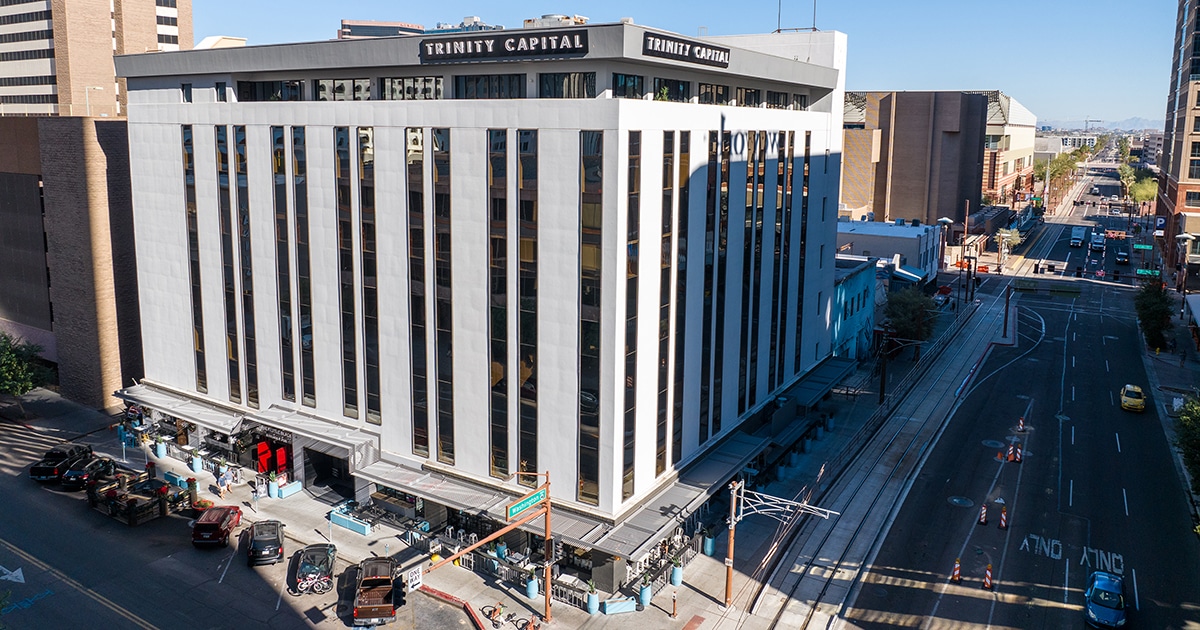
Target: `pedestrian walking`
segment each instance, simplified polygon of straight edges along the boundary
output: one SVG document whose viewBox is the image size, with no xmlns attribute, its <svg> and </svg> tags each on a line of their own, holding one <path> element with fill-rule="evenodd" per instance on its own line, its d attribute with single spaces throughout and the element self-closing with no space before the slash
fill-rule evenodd
<svg viewBox="0 0 1200 630">
<path fill-rule="evenodd" d="M 230 474 L 227 469 L 226 472 L 222 473 L 218 479 L 218 493 L 221 499 L 225 499 L 225 491 L 230 490 L 231 478 Z"/>
</svg>

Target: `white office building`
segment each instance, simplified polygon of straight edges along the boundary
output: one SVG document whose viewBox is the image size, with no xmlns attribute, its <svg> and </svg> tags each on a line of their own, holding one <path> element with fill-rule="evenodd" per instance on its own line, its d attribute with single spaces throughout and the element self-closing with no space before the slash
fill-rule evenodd
<svg viewBox="0 0 1200 630">
<path fill-rule="evenodd" d="M 434 529 L 445 524 L 483 533 L 504 520 L 504 506 L 540 481 L 512 473 L 551 471 L 555 530 L 571 545 L 636 562 L 773 442 L 740 430 L 743 423 L 816 371 L 845 371 L 830 348 L 846 37 L 831 31 L 697 39 L 621 23 L 480 33 L 319 42 L 119 57 L 118 72 L 128 79 L 130 140 L 146 380 L 118 393 L 174 438 L 178 448 L 225 452 L 257 472 L 274 471 L 307 488 L 326 487 L 360 499 L 381 488 Z"/>
</svg>

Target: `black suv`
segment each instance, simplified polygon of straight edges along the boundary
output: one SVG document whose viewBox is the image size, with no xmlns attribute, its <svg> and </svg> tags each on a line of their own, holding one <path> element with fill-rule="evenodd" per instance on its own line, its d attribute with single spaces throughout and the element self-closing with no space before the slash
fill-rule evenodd
<svg viewBox="0 0 1200 630">
<path fill-rule="evenodd" d="M 112 477 L 116 471 L 116 464 L 111 458 L 96 456 L 92 456 L 72 466 L 63 473 L 61 480 L 61 484 L 64 489 L 82 489 L 88 481 Z"/>
<path fill-rule="evenodd" d="M 252 524 L 248 532 L 247 561 L 248 566 L 254 566 L 264 564 L 274 564 L 284 559 L 284 552 L 283 529 L 285 525 L 276 520 L 265 520 Z"/>
</svg>

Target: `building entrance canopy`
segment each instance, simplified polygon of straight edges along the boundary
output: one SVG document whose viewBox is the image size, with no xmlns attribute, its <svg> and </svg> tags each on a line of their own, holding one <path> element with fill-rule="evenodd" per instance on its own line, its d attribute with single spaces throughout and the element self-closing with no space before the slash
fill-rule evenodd
<svg viewBox="0 0 1200 630">
<path fill-rule="evenodd" d="M 144 380 L 141 384 L 114 392 L 114 397 L 145 407 L 153 411 L 188 421 L 225 435 L 233 434 L 239 431 L 244 418 L 242 414 L 235 410 L 222 408 L 196 400 Z"/>
</svg>

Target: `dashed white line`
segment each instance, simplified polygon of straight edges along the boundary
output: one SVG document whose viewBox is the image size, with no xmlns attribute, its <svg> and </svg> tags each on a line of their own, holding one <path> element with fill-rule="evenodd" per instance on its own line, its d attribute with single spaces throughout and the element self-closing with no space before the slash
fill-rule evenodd
<svg viewBox="0 0 1200 630">
<path fill-rule="evenodd" d="M 230 565 L 232 564 L 236 551 L 231 553 L 226 559 L 226 563 L 225 567 L 222 572 L 218 583 L 223 583 L 224 577 L 225 577 Z"/>
<path fill-rule="evenodd" d="M 1069 485 L 1069 507 L 1073 507 L 1073 480 L 1070 480 Z"/>
<path fill-rule="evenodd" d="M 1064 585 L 1063 594 L 1063 603 L 1066 604 L 1068 600 L 1068 596 L 1070 591 L 1069 584 L 1069 572 L 1070 562 L 1064 563 L 1065 569 Z"/>
<path fill-rule="evenodd" d="M 1071 399 L 1074 403 L 1075 399 L 1075 388 L 1076 387 L 1072 386 L 1071 391 Z"/>
<path fill-rule="evenodd" d="M 1075 428 L 1076 427 L 1072 426 L 1071 431 L 1071 445 L 1075 445 Z"/>
<path fill-rule="evenodd" d="M 1121 446 L 1119 437 L 1119 433 L 1115 434 L 1114 433 L 1116 440 L 1116 444 L 1118 453 L 1121 453 Z"/>
<path fill-rule="evenodd" d="M 1127 517 L 1129 516 L 1128 503 L 1126 491 L 1123 487 L 1122 491 L 1125 513 Z"/>
<path fill-rule="evenodd" d="M 1138 593 L 1136 573 L 1136 569 L 1131 569 L 1132 573 L 1133 581 L 1134 592 L 1135 602 L 1135 609 L 1140 610 L 1139 596 Z"/>
<path fill-rule="evenodd" d="M 1076 357 L 1074 356 L 1072 356 L 1072 368 L 1076 367 Z"/>
<path fill-rule="evenodd" d="M 1110 372 L 1110 369 L 1108 360 L 1106 360 L 1105 363 L 1106 368 L 1106 372 Z"/>
</svg>

